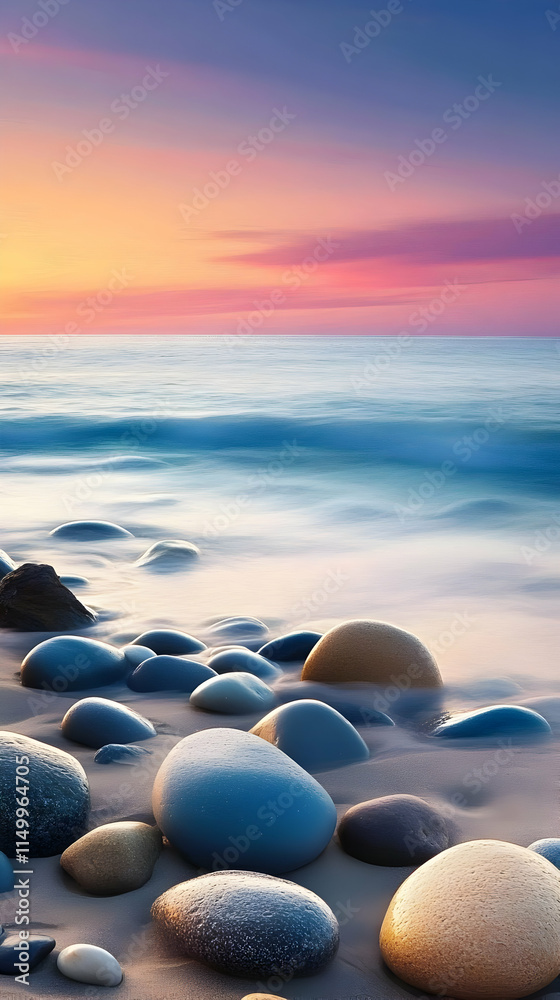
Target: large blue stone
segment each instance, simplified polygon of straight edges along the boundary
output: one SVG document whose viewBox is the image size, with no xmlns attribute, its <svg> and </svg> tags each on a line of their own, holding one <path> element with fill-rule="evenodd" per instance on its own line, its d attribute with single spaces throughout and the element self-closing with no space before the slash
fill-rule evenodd
<svg viewBox="0 0 560 1000">
<path fill-rule="evenodd" d="M 313 648 L 322 637 L 322 633 L 305 630 L 301 630 L 283 635 L 267 643 L 258 650 L 261 655 L 273 661 L 282 662 L 305 660 Z"/>
<path fill-rule="evenodd" d="M 83 833 L 89 809 L 89 788 L 86 775 L 80 763 L 68 753 L 25 736 L 9 732 L 0 732 L 0 849 L 9 856 L 14 854 L 16 811 L 24 793 L 24 782 L 29 779 L 30 791 L 24 795 L 30 800 L 24 808 L 28 809 L 30 857 L 41 857 L 59 854 Z M 16 794 L 16 775 L 18 766 L 20 783 Z M 29 767 L 29 775 L 25 774 L 25 767 Z"/>
<path fill-rule="evenodd" d="M 527 848 L 541 855 L 557 868 L 560 869 L 560 838 L 547 838 L 536 841 Z"/>
<path fill-rule="evenodd" d="M 279 669 L 262 656 L 243 647 L 233 647 L 219 652 L 210 658 L 208 665 L 218 674 L 243 671 L 250 673 L 264 680 L 273 679 L 281 675 Z"/>
<path fill-rule="evenodd" d="M 209 667 L 197 661 L 169 655 L 156 655 L 147 659 L 137 667 L 127 679 L 127 683 L 131 690 L 138 692 L 147 692 L 173 690 L 189 693 L 193 692 L 203 682 L 217 676 L 216 672 Z"/>
<path fill-rule="evenodd" d="M 221 676 L 217 675 L 205 681 L 194 690 L 190 697 L 190 703 L 196 707 L 204 710 L 228 714 L 245 714 L 266 711 L 276 704 L 276 695 L 265 682 L 251 674 L 240 672 L 233 672 Z"/>
<path fill-rule="evenodd" d="M 72 636 L 56 636 L 40 643 L 31 650 L 24 659 L 21 666 L 21 681 L 23 686 L 53 690 L 60 693 L 104 686 L 121 680 L 130 668 L 124 655 L 118 648 L 91 638 Z"/>
<path fill-rule="evenodd" d="M 143 740 L 155 736 L 156 731 L 152 723 L 128 707 L 105 698 L 91 697 L 76 702 L 66 713 L 61 724 L 62 731 L 65 737 L 83 745 L 97 749 L 109 743 L 129 743 Z"/>
<path fill-rule="evenodd" d="M 252 733 L 266 740 L 285 753 L 308 771 L 325 770 L 368 759 L 369 751 L 364 741 L 353 726 L 336 710 L 321 702 L 309 699 L 291 702 L 273 710 L 251 729 Z"/>
<path fill-rule="evenodd" d="M 182 631 L 170 629 L 153 629 L 143 633 L 133 640 L 131 644 L 145 646 L 158 655 L 180 655 L 202 652 L 206 647 L 204 643 L 192 636 Z"/>
<path fill-rule="evenodd" d="M 541 715 L 527 708 L 514 705 L 495 705 L 465 713 L 455 716 L 436 727 L 432 732 L 433 736 L 445 739 L 479 737 L 490 737 L 502 735 L 533 736 L 552 733 L 548 723 Z"/>
<path fill-rule="evenodd" d="M 152 908 L 152 916 L 165 933 L 186 955 L 224 973 L 247 978 L 278 976 L 288 982 L 293 976 L 313 974 L 323 968 L 336 954 L 339 938 L 339 928 L 335 915 L 324 901 L 309 890 L 286 880 L 246 871 L 227 871 L 206 874 L 174 886 L 157 899 Z"/>
<path fill-rule="evenodd" d="M 293 870 L 312 861 L 324 850 L 331 838 L 336 822 L 336 809 L 330 797 L 320 784 L 296 763 L 272 745 L 254 735 L 237 730 L 216 728 L 194 734 L 181 740 L 162 763 L 154 784 L 153 807 L 157 823 L 166 837 L 189 861 L 206 869 L 235 868 L 277 874 Z"/>
</svg>

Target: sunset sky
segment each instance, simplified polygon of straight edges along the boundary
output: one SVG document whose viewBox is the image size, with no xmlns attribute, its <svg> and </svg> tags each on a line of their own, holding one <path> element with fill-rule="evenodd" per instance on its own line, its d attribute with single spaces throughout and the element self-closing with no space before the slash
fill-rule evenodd
<svg viewBox="0 0 560 1000">
<path fill-rule="evenodd" d="M 376 5 L 329 0 L 80 0 L 4 0 L 0 17 L 4 104 L 1 118 L 3 207 L 0 222 L 0 276 L 4 333 L 283 333 L 557 336 L 560 257 L 560 163 L 557 120 L 560 68 L 559 0 L 383 0 Z"/>
</svg>

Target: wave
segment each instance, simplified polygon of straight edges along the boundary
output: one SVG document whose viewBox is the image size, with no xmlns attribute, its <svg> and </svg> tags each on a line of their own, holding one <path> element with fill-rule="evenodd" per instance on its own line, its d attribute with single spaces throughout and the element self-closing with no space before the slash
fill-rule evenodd
<svg viewBox="0 0 560 1000">
<path fill-rule="evenodd" d="M 5 458 L 14 454 L 50 456 L 70 451 L 84 453 L 87 448 L 115 454 L 113 461 L 127 463 L 142 456 L 158 457 L 205 451 L 260 450 L 280 459 L 286 450 L 295 458 L 317 450 L 367 456 L 378 463 L 391 462 L 434 468 L 448 461 L 456 468 L 490 471 L 525 470 L 530 474 L 548 473 L 558 468 L 560 456 L 560 427 L 548 424 L 520 424 L 433 418 L 381 420 L 349 417 L 343 418 L 265 415 L 239 414 L 155 418 L 151 416 L 116 419 L 46 415 L 30 418 L 4 418 L 0 423 L 0 447 Z"/>
</svg>

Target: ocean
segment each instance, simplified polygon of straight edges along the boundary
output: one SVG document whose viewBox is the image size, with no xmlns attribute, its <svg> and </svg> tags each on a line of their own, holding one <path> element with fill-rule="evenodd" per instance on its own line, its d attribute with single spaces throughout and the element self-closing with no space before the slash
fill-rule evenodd
<svg viewBox="0 0 560 1000">
<path fill-rule="evenodd" d="M 459 684 L 489 677 L 512 677 L 527 692 L 548 691 L 560 633 L 557 618 L 560 557 L 559 446 L 560 341 L 538 339 L 456 338 L 129 336 L 1 337 L 2 382 L 0 441 L 3 547 L 15 561 L 47 561 L 61 574 L 83 575 L 89 582 L 75 591 L 80 600 L 99 611 L 100 623 L 90 633 L 107 640 L 128 638 L 154 625 L 179 627 L 195 634 L 212 620 L 240 613 L 260 617 L 276 634 L 301 626 L 324 629 L 346 618 L 378 618 L 414 631 L 433 650 L 445 679 Z M 189 568 L 163 573 L 134 565 L 138 557 L 159 539 L 188 539 L 201 549 L 200 559 Z M 92 542 L 62 540 L 49 534 L 59 523 L 88 518 L 114 521 L 131 531 L 133 538 Z"/>
</svg>

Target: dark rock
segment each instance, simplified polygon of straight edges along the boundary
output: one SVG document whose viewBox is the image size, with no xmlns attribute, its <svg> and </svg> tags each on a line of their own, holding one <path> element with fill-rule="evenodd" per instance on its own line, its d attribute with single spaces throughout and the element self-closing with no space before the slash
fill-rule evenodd
<svg viewBox="0 0 560 1000">
<path fill-rule="evenodd" d="M 94 757 L 94 763 L 103 764 L 119 763 L 131 765 L 137 763 L 138 759 L 153 752 L 143 747 L 138 747 L 134 745 L 118 744 L 106 744 L 97 751 Z"/>
<path fill-rule="evenodd" d="M 155 736 L 156 731 L 152 723 L 128 707 L 105 698 L 91 697 L 76 702 L 63 717 L 61 728 L 65 737 L 83 745 L 98 749 L 109 743 L 123 743 L 140 741 Z"/>
<path fill-rule="evenodd" d="M 335 915 L 323 900 L 309 890 L 286 880 L 246 871 L 226 871 L 206 874 L 174 886 L 157 899 L 152 908 L 152 917 L 166 935 L 183 953 L 224 973 L 249 978 L 274 975 L 289 979 L 297 975 L 307 975 L 317 972 L 333 959 L 338 947 L 339 929 Z"/>
<path fill-rule="evenodd" d="M 304 660 L 322 637 L 322 633 L 305 630 L 300 630 L 279 637 L 267 643 L 258 650 L 259 654 L 273 661 L 282 662 Z"/>
<path fill-rule="evenodd" d="M 179 655 L 202 652 L 206 648 L 206 644 L 188 634 L 178 630 L 168 629 L 154 629 L 143 633 L 133 640 L 131 644 L 145 646 L 158 655 Z"/>
<path fill-rule="evenodd" d="M 53 568 L 45 564 L 26 563 L 4 576 L 0 583 L 0 627 L 14 629 L 20 631 L 47 631 L 79 629 L 91 626 L 96 620 L 95 614 L 84 606 L 61 581 Z"/>
<path fill-rule="evenodd" d="M 175 690 L 190 694 L 203 682 L 217 676 L 216 671 L 197 661 L 170 655 L 155 655 L 148 658 L 135 668 L 126 680 L 130 689 L 137 692 L 149 692 L 169 690 Z"/>
<path fill-rule="evenodd" d="M 339 822 L 338 835 L 342 848 L 348 854 L 366 863 L 383 866 L 404 866 L 419 865 L 450 847 L 450 829 L 442 814 L 423 800 L 413 795 L 395 794 L 360 803 L 348 810 Z"/>
<path fill-rule="evenodd" d="M 458 715 L 442 723 L 434 729 L 431 735 L 446 739 L 480 737 L 490 737 L 502 735 L 533 736 L 551 734 L 550 724 L 534 710 L 515 705 L 494 705 Z"/>
<path fill-rule="evenodd" d="M 22 974 L 22 970 L 17 967 L 24 963 L 29 965 L 29 970 L 33 970 L 55 947 L 56 941 L 52 938 L 47 936 L 31 934 L 23 942 L 18 933 L 4 937 L 0 942 L 0 973 L 6 975 L 17 976 Z"/>
<path fill-rule="evenodd" d="M 0 732 L 0 850 L 12 855 L 15 847 L 14 836 L 18 798 L 26 794 L 29 799 L 28 809 L 30 857 L 42 857 L 59 854 L 84 831 L 89 809 L 89 788 L 86 774 L 78 761 L 68 753 L 25 736 L 9 732 Z M 24 793 L 24 785 L 20 784 L 17 796 L 15 781 L 16 767 L 20 767 L 20 783 L 28 777 L 32 783 L 32 794 Z"/>
</svg>

